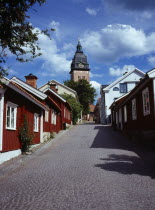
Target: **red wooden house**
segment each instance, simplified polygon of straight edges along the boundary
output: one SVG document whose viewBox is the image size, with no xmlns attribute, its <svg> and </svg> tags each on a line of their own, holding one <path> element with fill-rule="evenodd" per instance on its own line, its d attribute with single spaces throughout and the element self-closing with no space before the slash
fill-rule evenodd
<svg viewBox="0 0 155 210">
<path fill-rule="evenodd" d="M 67 101 L 64 99 L 57 93 L 56 84 L 49 84 L 49 86 L 47 86 L 44 88 L 42 88 L 42 92 L 46 94 L 48 97 L 48 99 L 53 101 L 57 107 L 57 111 L 59 108 L 59 112 L 57 116 L 57 119 L 54 124 L 56 126 L 52 128 L 57 132 L 61 129 L 64 129 L 69 125 L 72 123 L 71 116 L 71 108 Z M 54 110 L 53 109 L 51 115 L 55 116 L 57 112 Z M 45 122 L 45 127 L 47 128 L 48 125 L 46 119 Z M 50 113 L 49 114 L 50 116 Z"/>
<path fill-rule="evenodd" d="M 6 160 L 20 154 L 21 145 L 19 141 L 19 129 L 23 121 L 25 115 L 29 123 L 31 132 L 34 133 L 34 137 L 33 144 L 38 144 L 44 141 L 49 137 L 51 132 L 59 132 L 60 130 L 65 128 L 66 124 L 71 124 L 71 108 L 68 103 L 53 90 L 50 88 L 44 91 L 44 93 L 37 89 L 36 84 L 37 77 L 31 74 L 26 77 L 26 82 L 14 77 L 10 80 L 5 78 L 1 80 L 3 85 L 0 85 L 0 152 L 1 154 L 5 152 Z M 8 151 L 12 151 L 12 155 L 6 155 Z M 2 159 L 0 158 L 0 164 Z"/>
<path fill-rule="evenodd" d="M 29 76 L 25 76 L 26 80 L 26 83 L 15 77 L 14 76 L 11 80 L 25 89 L 36 97 L 49 108 L 43 114 L 43 119 L 42 124 L 43 124 L 42 128 L 43 132 L 42 139 L 41 141 L 45 141 L 50 135 L 50 133 L 55 132 L 57 133 L 64 128 L 66 124 L 71 124 L 71 109 L 69 105 L 62 97 L 58 95 L 56 91 L 55 86 L 48 87 L 48 89 L 46 86 L 45 90 L 40 91 L 37 87 L 36 82 L 38 78 L 32 74 L 27 75 Z M 44 94 L 47 97 L 43 97 Z"/>
<path fill-rule="evenodd" d="M 139 139 L 151 139 L 155 141 L 155 69 L 153 69 L 146 73 L 146 75 L 131 92 L 118 99 L 111 105 L 112 115 L 112 125 L 118 129 L 122 130 L 130 135 L 138 138 Z"/>
<path fill-rule="evenodd" d="M 3 85 L 0 86 L 0 141 L 0 150 L 1 154 L 3 152 L 14 151 L 14 152 L 13 156 L 20 153 L 19 150 L 21 147 L 18 136 L 19 136 L 19 129 L 23 121 L 25 115 L 29 123 L 31 132 L 35 133 L 34 134 L 34 138 L 33 143 L 36 144 L 40 143 L 41 137 L 42 136 L 41 121 L 43 114 L 44 111 L 49 109 L 46 106 L 35 97 L 23 88 L 21 87 L 17 84 L 9 80 L 5 79 L 3 79 Z M 41 94 L 44 98 L 48 97 L 44 94 Z"/>
</svg>

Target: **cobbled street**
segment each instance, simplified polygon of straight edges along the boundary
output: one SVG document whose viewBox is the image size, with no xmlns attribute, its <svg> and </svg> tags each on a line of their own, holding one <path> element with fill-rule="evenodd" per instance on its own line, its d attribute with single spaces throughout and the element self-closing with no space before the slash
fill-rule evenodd
<svg viewBox="0 0 155 210">
<path fill-rule="evenodd" d="M 154 170 L 155 152 L 151 151 L 145 151 L 129 141 L 119 132 L 113 131 L 111 127 L 107 126 L 93 124 L 89 124 L 77 125 L 66 131 L 64 135 L 59 138 L 53 143 L 49 142 L 42 148 L 38 149 L 30 155 L 25 156 L 21 156 L 0 166 L 0 209 L 5 210 L 91 210 L 89 209 L 104 210 L 151 210 L 155 209 L 155 175 Z"/>
</svg>

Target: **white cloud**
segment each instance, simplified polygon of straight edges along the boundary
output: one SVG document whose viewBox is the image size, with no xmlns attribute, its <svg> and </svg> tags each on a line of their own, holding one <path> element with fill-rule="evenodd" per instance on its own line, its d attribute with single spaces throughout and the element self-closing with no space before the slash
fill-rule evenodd
<svg viewBox="0 0 155 210">
<path fill-rule="evenodd" d="M 155 51 L 154 45 L 151 43 L 155 43 L 155 32 L 150 33 L 152 34 L 146 35 L 143 30 L 138 30 L 129 25 L 125 25 L 118 24 L 114 25 L 109 25 L 99 31 L 87 31 L 81 38 L 81 40 L 82 44 L 95 59 L 101 62 L 108 63 L 115 62 L 124 57 L 131 57 L 135 56 L 146 55 L 150 53 Z"/>
<path fill-rule="evenodd" d="M 56 41 L 53 39 L 50 40 L 46 35 L 42 34 L 41 33 L 38 37 L 39 47 L 40 45 L 42 55 L 36 59 L 39 59 L 43 61 L 42 67 L 46 72 L 44 73 L 51 72 L 49 73 L 62 72 L 68 72 L 70 68 L 70 64 L 71 62 L 68 58 L 68 54 L 70 50 L 71 49 L 62 49 L 58 48 Z"/>
<path fill-rule="evenodd" d="M 55 35 L 58 40 L 60 40 L 62 36 L 62 35 L 59 28 L 60 28 L 60 23 L 54 20 L 49 24 L 49 28 L 55 29 L 55 30 L 52 35 L 53 37 Z"/>
<path fill-rule="evenodd" d="M 148 60 L 150 64 L 154 67 L 155 65 L 155 56 L 151 56 L 147 58 L 149 59 Z"/>
<path fill-rule="evenodd" d="M 109 68 L 109 74 L 112 76 L 118 76 L 116 77 L 121 76 L 126 72 L 128 72 L 136 68 L 134 65 L 124 65 L 122 68 L 114 67 Z"/>
<path fill-rule="evenodd" d="M 95 16 L 97 15 L 97 10 L 90 8 L 86 8 L 86 12 L 90 15 Z"/>
<path fill-rule="evenodd" d="M 97 94 L 96 99 L 100 97 L 100 88 L 101 84 L 95 81 L 90 81 L 90 83 L 95 89 Z"/>
</svg>

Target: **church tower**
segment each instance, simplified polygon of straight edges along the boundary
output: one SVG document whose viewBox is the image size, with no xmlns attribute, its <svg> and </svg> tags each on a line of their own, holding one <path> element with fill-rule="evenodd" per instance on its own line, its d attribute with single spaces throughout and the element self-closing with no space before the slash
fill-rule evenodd
<svg viewBox="0 0 155 210">
<path fill-rule="evenodd" d="M 87 61 L 87 57 L 88 56 L 84 55 L 80 41 L 78 41 L 77 48 L 76 52 L 72 60 L 71 66 L 71 70 L 70 72 L 71 76 L 71 80 L 76 81 L 80 81 L 78 80 L 84 79 L 88 81 L 89 82 L 90 82 L 89 75 L 89 71 L 90 71 L 88 62 Z"/>
</svg>

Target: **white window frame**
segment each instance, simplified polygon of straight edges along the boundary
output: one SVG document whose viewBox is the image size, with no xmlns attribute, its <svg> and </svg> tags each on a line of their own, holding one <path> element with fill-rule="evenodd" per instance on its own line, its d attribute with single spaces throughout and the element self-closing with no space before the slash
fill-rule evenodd
<svg viewBox="0 0 155 210">
<path fill-rule="evenodd" d="M 136 103 L 136 99 L 135 97 L 132 101 L 132 120 L 136 120 L 137 118 L 137 114 Z"/>
<path fill-rule="evenodd" d="M 34 132 L 38 132 L 39 130 L 39 114 L 35 113 L 34 114 Z"/>
<path fill-rule="evenodd" d="M 53 110 L 52 109 L 51 116 L 51 123 L 55 125 L 56 125 L 56 112 Z"/>
<path fill-rule="evenodd" d="M 6 107 L 6 129 L 12 130 L 16 130 L 16 126 L 17 116 L 17 106 L 19 106 L 11 102 L 7 102 Z M 12 108 L 14 111 L 13 112 L 13 116 L 12 115 L 11 117 L 11 112 Z M 13 117 L 13 126 L 11 122 L 11 121 L 12 117 Z M 10 107 L 9 114 L 8 116 L 8 107 Z M 8 122 L 9 120 L 9 124 Z"/>
<path fill-rule="evenodd" d="M 49 122 L 49 111 L 46 110 L 45 113 L 45 122 Z"/>
<path fill-rule="evenodd" d="M 127 122 L 127 106 L 125 104 L 124 109 L 124 122 Z"/>
<path fill-rule="evenodd" d="M 147 87 L 142 91 L 143 105 L 143 113 L 145 117 L 146 115 L 150 114 L 150 105 L 149 92 L 149 88 Z"/>
</svg>

